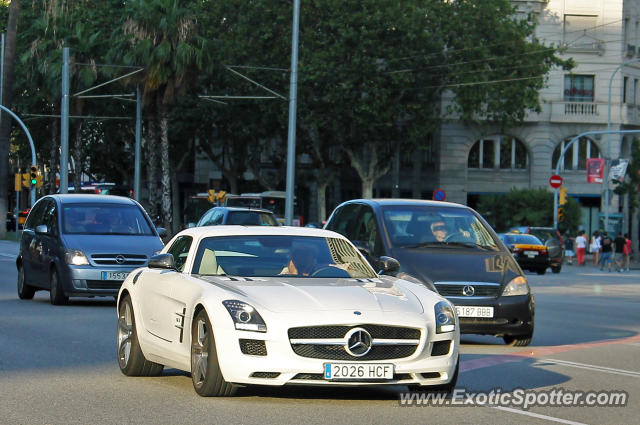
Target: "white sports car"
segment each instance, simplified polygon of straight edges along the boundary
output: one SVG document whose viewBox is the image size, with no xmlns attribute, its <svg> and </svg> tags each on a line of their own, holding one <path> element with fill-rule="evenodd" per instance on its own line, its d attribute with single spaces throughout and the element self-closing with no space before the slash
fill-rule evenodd
<svg viewBox="0 0 640 425">
<path fill-rule="evenodd" d="M 458 369 L 459 326 L 451 303 L 419 283 L 376 273 L 356 248 L 342 235 L 320 228 L 216 226 L 187 229 L 176 235 L 159 254 L 151 258 L 147 267 L 134 270 L 123 283 L 118 296 L 117 360 L 123 373 L 130 376 L 159 375 L 166 366 L 190 372 L 196 392 L 203 396 L 229 396 L 240 385 L 367 385 L 398 384 L 450 391 L 456 384 Z M 385 257 L 382 272 L 393 272 L 400 266 L 394 259 Z"/>
</svg>

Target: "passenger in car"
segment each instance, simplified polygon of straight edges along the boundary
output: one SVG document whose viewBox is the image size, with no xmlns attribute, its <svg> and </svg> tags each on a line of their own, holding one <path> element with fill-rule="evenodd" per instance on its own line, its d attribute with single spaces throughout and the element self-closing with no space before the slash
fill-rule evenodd
<svg viewBox="0 0 640 425">
<path fill-rule="evenodd" d="M 288 263 L 279 274 L 282 275 L 290 275 L 309 276 L 313 273 L 316 263 L 316 250 L 312 247 L 305 247 L 301 246 L 292 248 L 291 258 Z"/>
</svg>

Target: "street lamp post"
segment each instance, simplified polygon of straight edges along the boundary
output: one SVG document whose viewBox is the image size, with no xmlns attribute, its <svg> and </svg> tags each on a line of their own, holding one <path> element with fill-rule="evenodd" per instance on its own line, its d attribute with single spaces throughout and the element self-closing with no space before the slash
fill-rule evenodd
<svg viewBox="0 0 640 425">
<path fill-rule="evenodd" d="M 630 64 L 640 62 L 640 58 L 636 58 L 622 63 L 615 69 L 610 78 L 609 84 L 608 99 L 607 133 L 606 150 L 605 160 L 604 181 L 603 181 L 605 193 L 605 200 L 604 211 L 605 213 L 604 230 L 608 232 L 609 214 L 609 205 L 610 201 L 609 196 L 609 172 L 611 157 L 611 121 L 612 85 L 614 77 L 619 70 L 625 66 Z"/>
</svg>

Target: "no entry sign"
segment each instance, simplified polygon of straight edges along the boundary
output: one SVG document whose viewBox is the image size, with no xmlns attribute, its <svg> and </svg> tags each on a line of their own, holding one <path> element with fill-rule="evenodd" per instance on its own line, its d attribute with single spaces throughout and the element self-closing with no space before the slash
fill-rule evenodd
<svg viewBox="0 0 640 425">
<path fill-rule="evenodd" d="M 559 188 L 561 185 L 562 187 L 563 180 L 561 176 L 557 175 L 552 175 L 549 180 L 549 183 L 552 188 Z"/>
</svg>

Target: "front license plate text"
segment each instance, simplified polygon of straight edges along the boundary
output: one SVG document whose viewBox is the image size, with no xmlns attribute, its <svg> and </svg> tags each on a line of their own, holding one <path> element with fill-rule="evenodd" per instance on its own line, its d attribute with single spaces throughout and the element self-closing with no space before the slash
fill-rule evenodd
<svg viewBox="0 0 640 425">
<path fill-rule="evenodd" d="M 112 280 L 121 281 L 125 280 L 129 273 L 127 272 L 119 272 L 107 271 L 103 271 L 102 274 L 102 280 Z"/>
<path fill-rule="evenodd" d="M 335 380 L 352 381 L 376 379 L 385 379 L 389 380 L 393 379 L 394 366 L 391 364 L 371 364 L 367 363 L 343 364 L 324 363 L 324 378 L 327 380 Z"/>
<path fill-rule="evenodd" d="M 479 317 L 492 318 L 494 312 L 492 307 L 470 306 L 455 306 L 458 317 Z"/>
</svg>

